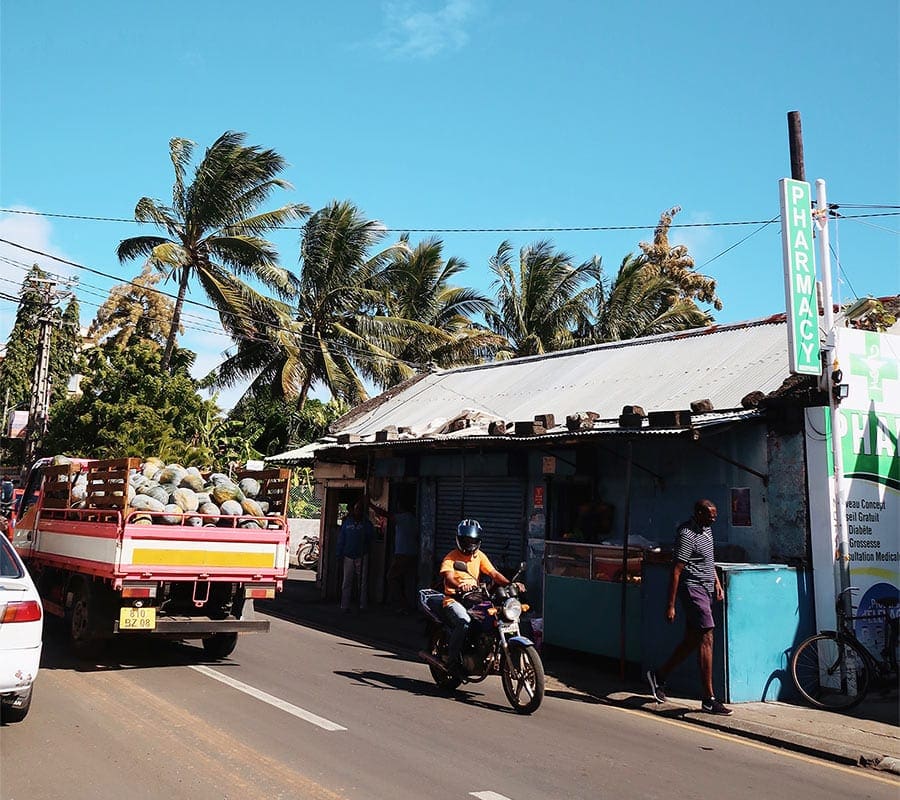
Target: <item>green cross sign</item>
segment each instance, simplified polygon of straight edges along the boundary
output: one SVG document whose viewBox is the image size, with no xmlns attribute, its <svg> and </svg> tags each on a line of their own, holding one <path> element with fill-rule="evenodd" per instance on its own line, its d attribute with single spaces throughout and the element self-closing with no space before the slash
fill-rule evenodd
<svg viewBox="0 0 900 800">
<path fill-rule="evenodd" d="M 785 178 L 779 181 L 780 192 L 786 304 L 788 322 L 789 366 L 792 373 L 815 375 L 821 375 L 818 307 L 816 291 L 813 223 L 811 207 L 811 192 L 809 183 Z"/>
<path fill-rule="evenodd" d="M 877 334 L 867 333 L 865 339 L 865 355 L 851 354 L 850 358 L 851 366 L 851 374 L 866 377 L 868 384 L 868 396 L 871 400 L 880 402 L 884 400 L 883 391 L 883 381 L 887 379 L 898 380 L 898 369 L 896 361 L 888 358 L 883 358 L 881 354 L 881 338 Z"/>
</svg>

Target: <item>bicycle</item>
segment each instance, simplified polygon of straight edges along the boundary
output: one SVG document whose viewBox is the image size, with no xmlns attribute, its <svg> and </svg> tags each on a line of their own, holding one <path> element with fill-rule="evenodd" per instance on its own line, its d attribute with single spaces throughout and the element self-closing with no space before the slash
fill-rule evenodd
<svg viewBox="0 0 900 800">
<path fill-rule="evenodd" d="M 864 699 L 871 685 L 878 684 L 886 691 L 896 687 L 898 676 L 897 647 L 898 641 L 898 619 L 890 613 L 898 604 L 897 598 L 880 598 L 873 601 L 879 608 L 878 613 L 858 616 L 846 615 L 841 597 L 846 593 L 856 591 L 857 587 L 849 587 L 840 592 L 837 599 L 837 630 L 821 632 L 805 639 L 796 649 L 791 659 L 790 668 L 793 682 L 803 699 L 814 707 L 842 711 L 850 710 Z M 858 639 L 853 629 L 853 620 L 881 620 L 884 646 L 879 658 Z"/>
</svg>

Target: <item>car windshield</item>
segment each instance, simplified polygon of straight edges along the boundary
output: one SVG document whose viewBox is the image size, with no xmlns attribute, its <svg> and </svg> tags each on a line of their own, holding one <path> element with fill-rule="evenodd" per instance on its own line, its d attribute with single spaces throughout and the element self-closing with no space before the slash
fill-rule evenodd
<svg viewBox="0 0 900 800">
<path fill-rule="evenodd" d="M 6 538 L 0 536 L 0 577 L 7 578 L 21 578 L 24 574 L 19 562 L 12 550 L 12 546 Z"/>
</svg>

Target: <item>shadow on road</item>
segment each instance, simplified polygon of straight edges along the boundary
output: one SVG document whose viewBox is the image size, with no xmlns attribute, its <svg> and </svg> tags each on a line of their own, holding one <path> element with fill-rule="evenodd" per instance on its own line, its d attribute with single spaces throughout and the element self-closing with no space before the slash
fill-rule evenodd
<svg viewBox="0 0 900 800">
<path fill-rule="evenodd" d="M 474 707 L 514 714 L 515 712 L 507 706 L 483 700 L 481 695 L 470 690 L 463 686 L 451 692 L 444 691 L 434 683 L 398 675 L 365 670 L 354 671 L 334 671 L 335 675 L 347 678 L 367 687 L 391 691 L 401 691 L 419 696 L 441 698 L 451 701 L 461 702 Z"/>
</svg>

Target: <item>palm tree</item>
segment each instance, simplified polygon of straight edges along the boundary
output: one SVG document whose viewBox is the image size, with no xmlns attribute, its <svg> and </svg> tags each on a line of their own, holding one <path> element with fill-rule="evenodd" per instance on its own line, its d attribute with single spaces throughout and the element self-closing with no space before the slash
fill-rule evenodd
<svg viewBox="0 0 900 800">
<path fill-rule="evenodd" d="M 406 245 L 401 242 L 369 255 L 386 234 L 383 224 L 366 219 L 352 203 L 335 201 L 311 216 L 304 226 L 301 243 L 301 272 L 294 280 L 297 287 L 295 307 L 270 303 L 266 313 L 267 326 L 260 326 L 262 335 L 238 341 L 237 352 L 220 366 L 213 377 L 215 385 L 226 386 L 248 377 L 253 378 L 249 393 L 274 385 L 283 397 L 294 397 L 302 410 L 313 382 L 322 382 L 335 398 L 354 404 L 368 397 L 363 380 L 384 373 L 384 362 L 396 360 L 385 346 L 407 329 L 403 321 L 386 314 L 386 287 L 385 268 Z"/>
<path fill-rule="evenodd" d="M 486 317 L 489 327 L 508 340 L 507 354 L 518 357 L 566 349 L 580 344 L 574 332 L 585 328 L 590 323 L 590 311 L 601 276 L 598 260 L 594 259 L 577 266 L 572 265 L 570 256 L 554 250 L 549 242 L 541 241 L 520 250 L 517 271 L 511 262 L 513 250 L 509 242 L 504 240 L 489 263 L 497 278 L 492 285 L 497 288 L 497 307 L 488 311 Z"/>
<path fill-rule="evenodd" d="M 259 334 L 254 318 L 268 300 L 248 287 L 240 278 L 251 276 L 283 297 L 290 296 L 292 288 L 289 272 L 278 266 L 275 247 L 261 235 L 309 212 L 308 206 L 293 203 L 261 214 L 257 209 L 275 188 L 291 188 L 287 182 L 277 177 L 287 165 L 276 151 L 244 145 L 245 133 L 226 132 L 212 144 L 197 167 L 191 185 L 185 185 L 185 176 L 193 154 L 194 142 L 177 137 L 170 141 L 170 154 L 175 174 L 172 206 L 165 206 L 145 196 L 138 201 L 135 211 L 136 221 L 153 223 L 165 230 L 167 236 L 138 236 L 123 240 L 116 250 L 121 262 L 144 255 L 160 271 L 177 282 L 178 290 L 161 365 L 163 370 L 169 369 L 190 278 L 196 278 L 218 312 L 223 325 L 236 339 Z"/>
<path fill-rule="evenodd" d="M 397 360 L 386 364 L 387 369 L 379 383 L 386 388 L 404 379 L 404 368 L 410 365 L 431 365 L 443 368 L 479 362 L 490 356 L 504 344 L 506 340 L 472 321 L 473 315 L 483 315 L 492 308 L 491 299 L 471 288 L 451 286 L 449 281 L 467 268 L 465 262 L 455 257 L 443 260 L 443 242 L 434 237 L 419 243 L 415 248 L 400 251 L 385 273 L 388 289 L 387 307 L 392 318 L 410 321 L 410 335 L 397 337 L 390 349 Z"/>
<path fill-rule="evenodd" d="M 106 337 L 108 341 L 121 345 L 128 345 L 132 340 L 149 341 L 160 347 L 164 346 L 170 331 L 174 305 L 167 295 L 155 288 L 164 276 L 148 262 L 143 268 L 141 274 L 132 281 L 116 285 L 111 289 L 108 297 L 100 307 L 88 331 L 88 337 L 99 341 Z M 183 326 L 179 326 L 178 334 L 184 332 Z"/>
<path fill-rule="evenodd" d="M 659 222 L 654 232 L 654 239 L 652 243 L 644 242 L 638 243 L 644 255 L 646 271 L 667 278 L 672 282 L 673 290 L 671 297 L 673 302 L 677 299 L 694 300 L 710 304 L 717 310 L 721 310 L 723 306 L 721 299 L 716 295 L 716 282 L 713 278 L 696 272 L 694 259 L 690 256 L 685 245 L 670 246 L 668 235 L 674 217 L 681 209 L 678 205 L 661 213 Z"/>
<path fill-rule="evenodd" d="M 672 279 L 659 273 L 644 257 L 630 254 L 624 258 L 616 277 L 609 286 L 602 282 L 598 293 L 594 321 L 581 332 L 584 341 L 599 342 L 622 340 L 701 327 L 711 324 L 711 316 L 698 308 L 692 300 L 679 296 L 679 287 Z"/>
</svg>

